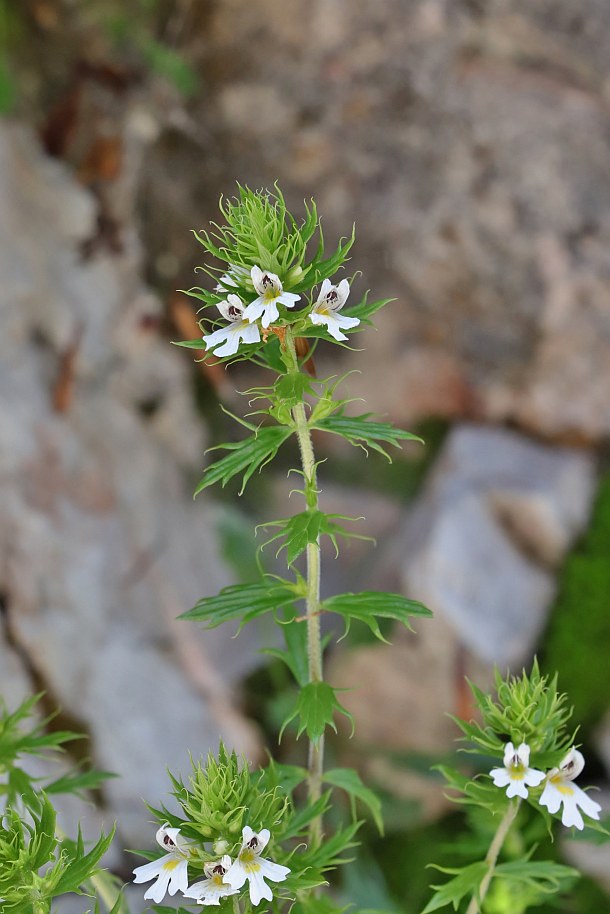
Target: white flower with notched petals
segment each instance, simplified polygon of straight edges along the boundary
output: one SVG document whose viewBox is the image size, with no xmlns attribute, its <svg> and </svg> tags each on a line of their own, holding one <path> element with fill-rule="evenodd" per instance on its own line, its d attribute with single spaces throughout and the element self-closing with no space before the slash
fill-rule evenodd
<svg viewBox="0 0 610 914">
<path fill-rule="evenodd" d="M 265 879 L 275 882 L 284 881 L 290 872 L 289 868 L 261 858 L 260 855 L 270 840 L 270 833 L 268 829 L 262 829 L 260 833 L 255 833 L 249 826 L 245 826 L 242 831 L 242 847 L 238 856 L 224 876 L 224 881 L 237 890 L 241 889 L 245 882 L 249 880 L 249 887 L 250 899 L 253 905 L 258 905 L 263 898 L 270 902 L 273 897 L 272 889 L 266 884 Z"/>
<path fill-rule="evenodd" d="M 323 283 L 316 301 L 309 316 L 314 325 L 326 325 L 330 335 L 339 342 L 348 339 L 341 330 L 353 328 L 360 323 L 359 319 L 338 314 L 349 296 L 350 288 L 347 279 L 342 279 L 338 286 L 332 285 L 329 279 L 325 279 Z"/>
<path fill-rule="evenodd" d="M 581 831 L 584 827 L 584 822 L 578 807 L 592 819 L 599 820 L 602 806 L 593 800 L 580 788 L 571 782 L 581 773 L 584 767 L 584 757 L 578 750 L 572 748 L 557 768 L 553 768 L 548 774 L 546 783 L 539 802 L 548 809 L 551 814 L 556 814 L 563 803 L 562 822 L 565 826 L 574 826 Z"/>
<path fill-rule="evenodd" d="M 287 308 L 292 308 L 301 297 L 293 293 L 284 292 L 282 284 L 278 276 L 270 272 L 264 272 L 257 266 L 253 266 L 251 270 L 251 279 L 258 296 L 254 301 L 247 306 L 244 312 L 244 317 L 251 322 L 261 319 L 262 328 L 268 328 L 279 316 L 278 304 L 282 304 Z"/>
<path fill-rule="evenodd" d="M 185 898 L 193 898 L 201 905 L 219 905 L 221 898 L 235 894 L 239 891 L 224 882 L 224 878 L 231 865 L 231 858 L 225 854 L 220 861 L 204 864 L 205 879 L 190 886 L 184 893 Z"/>
<path fill-rule="evenodd" d="M 172 828 L 166 823 L 156 832 L 156 840 L 168 853 L 164 856 L 134 869 L 134 883 L 143 883 L 155 879 L 157 881 L 146 891 L 144 898 L 160 903 L 168 891 L 171 896 L 178 891 L 184 892 L 188 886 L 188 861 L 190 854 L 188 843 L 180 835 L 180 829 Z"/>
<path fill-rule="evenodd" d="M 504 755 L 504 767 L 491 769 L 490 774 L 496 787 L 507 787 L 506 794 L 509 798 L 517 796 L 525 799 L 528 795 L 528 786 L 536 788 L 544 779 L 545 773 L 529 767 L 530 748 L 527 744 L 521 743 L 517 749 L 510 742 L 506 744 Z"/>
<path fill-rule="evenodd" d="M 226 300 L 216 304 L 223 317 L 230 321 L 229 325 L 221 328 L 203 337 L 207 350 L 214 350 L 214 355 L 221 357 L 232 355 L 237 352 L 240 342 L 249 343 L 256 343 L 260 341 L 260 334 L 258 326 L 244 319 L 244 305 L 236 294 L 229 294 Z"/>
</svg>

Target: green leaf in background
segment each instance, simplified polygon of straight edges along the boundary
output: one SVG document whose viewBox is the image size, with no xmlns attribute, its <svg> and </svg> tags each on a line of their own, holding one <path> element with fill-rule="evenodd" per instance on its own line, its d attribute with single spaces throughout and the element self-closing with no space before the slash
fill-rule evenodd
<svg viewBox="0 0 610 914">
<path fill-rule="evenodd" d="M 214 628 L 223 623 L 237 619 L 241 621 L 240 627 L 260 615 L 289 605 L 303 596 L 298 585 L 294 585 L 287 581 L 270 581 L 265 583 L 232 585 L 223 589 L 215 596 L 202 598 L 192 609 L 182 614 L 177 618 L 205 622 L 208 628 Z"/>
<path fill-rule="evenodd" d="M 83 791 L 95 790 L 106 780 L 117 777 L 115 773 L 111 772 L 92 769 L 92 770 L 70 772 L 66 774 L 45 786 L 45 793 L 52 794 L 80 793 Z"/>
<path fill-rule="evenodd" d="M 350 797 L 355 797 L 366 805 L 370 811 L 380 834 L 383 834 L 383 823 L 381 815 L 381 800 L 373 791 L 365 786 L 355 770 L 344 768 L 339 768 L 326 771 L 323 777 L 323 782 L 342 789 L 348 793 Z"/>
<path fill-rule="evenodd" d="M 410 629 L 409 617 L 414 616 L 432 617 L 431 611 L 417 601 L 410 600 L 399 594 L 371 591 L 367 591 L 355 594 L 348 593 L 330 597 L 323 601 L 322 607 L 324 611 L 336 612 L 342 616 L 345 621 L 347 631 L 352 620 L 356 620 L 365 623 L 378 639 L 385 641 L 379 627 L 378 618 L 392 619 L 399 622 Z"/>
<path fill-rule="evenodd" d="M 435 865 L 430 865 L 441 872 L 455 876 L 442 886 L 435 885 L 431 886 L 436 890 L 434 895 L 421 914 L 426 914 L 451 904 L 456 911 L 460 902 L 464 897 L 474 894 L 478 890 L 482 880 L 488 868 L 488 864 L 484 861 L 480 861 L 460 869 L 453 869 L 445 868 Z"/>
<path fill-rule="evenodd" d="M 565 891 L 571 887 L 580 877 L 579 870 L 551 861 L 523 860 L 514 860 L 498 864 L 494 872 L 494 878 L 499 877 L 514 883 L 520 883 L 547 894 Z"/>
<path fill-rule="evenodd" d="M 394 427 L 388 423 L 378 422 L 369 420 L 370 413 L 352 417 L 345 416 L 342 411 L 337 414 L 316 421 L 311 424 L 313 428 L 339 435 L 351 444 L 363 448 L 366 452 L 369 447 L 385 456 L 391 462 L 391 458 L 380 442 L 400 448 L 400 441 L 409 440 L 423 443 L 422 439 L 411 433 Z"/>
<path fill-rule="evenodd" d="M 339 713 L 347 717 L 353 725 L 353 717 L 340 703 L 337 699 L 335 690 L 326 682 L 309 682 L 300 690 L 295 708 L 285 721 L 281 733 L 291 720 L 298 718 L 297 739 L 304 731 L 312 742 L 318 741 L 329 725 L 336 733 L 336 726 L 334 722 L 335 713 Z"/>
<path fill-rule="evenodd" d="M 239 494 L 241 495 L 248 481 L 256 470 L 263 467 L 274 458 L 279 448 L 292 433 L 292 429 L 279 426 L 271 426 L 258 429 L 254 435 L 242 441 L 219 445 L 223 449 L 232 451 L 229 455 L 210 465 L 205 471 L 203 476 L 195 490 L 195 496 L 208 487 L 218 482 L 224 487 L 234 476 L 243 473 L 242 486 Z"/>
</svg>

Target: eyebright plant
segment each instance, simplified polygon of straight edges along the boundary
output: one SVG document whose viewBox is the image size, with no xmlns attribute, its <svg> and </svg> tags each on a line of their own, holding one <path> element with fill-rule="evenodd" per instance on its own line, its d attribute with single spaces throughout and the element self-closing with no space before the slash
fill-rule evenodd
<svg viewBox="0 0 610 914">
<path fill-rule="evenodd" d="M 481 722 L 467 722 L 454 717 L 468 745 L 463 751 L 469 754 L 479 772 L 473 777 L 450 767 L 439 766 L 451 791 L 451 799 L 468 809 L 473 829 L 481 835 L 490 830 L 491 838 L 484 850 L 484 858 L 459 868 L 436 867 L 453 878 L 435 887 L 436 891 L 423 914 L 451 905 L 456 911 L 467 900 L 466 914 L 479 914 L 486 899 L 491 902 L 488 910 L 519 914 L 548 896 L 567 890 L 579 876 L 576 870 L 551 860 L 539 859 L 534 851 L 542 835 L 536 827 L 536 819 L 550 835 L 554 819 L 560 820 L 564 826 L 588 831 L 605 840 L 610 835 L 600 822 L 601 805 L 573 782 L 584 768 L 584 758 L 575 745 L 576 733 L 568 728 L 572 712 L 567 703 L 567 696 L 558 692 L 556 675 L 552 678 L 542 675 L 535 660 L 531 673 L 505 679 L 496 673 L 496 696 L 490 696 L 471 684 Z M 516 858 L 500 859 L 506 848 L 509 832 L 517 841 L 519 852 Z M 489 759 L 496 759 L 496 765 L 489 770 Z"/>
</svg>

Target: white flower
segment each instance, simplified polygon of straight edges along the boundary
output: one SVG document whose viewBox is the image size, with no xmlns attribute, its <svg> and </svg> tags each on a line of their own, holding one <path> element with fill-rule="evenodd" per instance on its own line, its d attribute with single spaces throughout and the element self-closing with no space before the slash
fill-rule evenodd
<svg viewBox="0 0 610 914">
<path fill-rule="evenodd" d="M 338 286 L 332 285 L 329 279 L 325 279 L 323 283 L 317 300 L 309 316 L 314 325 L 326 325 L 331 336 L 339 342 L 348 338 L 340 331 L 355 327 L 360 323 L 360 319 L 337 314 L 345 303 L 349 295 L 350 289 L 347 279 L 342 279 Z"/>
<path fill-rule="evenodd" d="M 255 833 L 249 826 L 245 826 L 242 831 L 242 848 L 237 858 L 233 863 L 224 877 L 225 882 L 238 890 L 244 885 L 245 881 L 249 880 L 249 887 L 250 899 L 253 905 L 258 905 L 263 898 L 269 901 L 274 897 L 270 887 L 264 882 L 265 878 L 274 882 L 284 881 L 291 870 L 286 867 L 261 858 L 260 855 L 270 839 L 270 833 L 268 829 L 262 829 L 260 833 Z"/>
<path fill-rule="evenodd" d="M 253 266 L 251 270 L 251 279 L 258 296 L 254 301 L 247 306 L 244 312 L 244 317 L 252 323 L 261 317 L 261 323 L 264 329 L 278 319 L 279 313 L 277 305 L 281 303 L 287 308 L 292 308 L 301 297 L 293 293 L 284 292 L 282 284 L 278 276 L 270 272 L 264 272 L 257 266 Z"/>
<path fill-rule="evenodd" d="M 214 350 L 214 355 L 221 357 L 236 354 L 240 342 L 249 343 L 255 343 L 260 341 L 259 327 L 244 319 L 244 305 L 236 294 L 229 294 L 226 300 L 219 302 L 217 306 L 222 316 L 230 321 L 229 325 L 221 328 L 208 335 L 202 337 L 208 350 Z"/>
<path fill-rule="evenodd" d="M 228 287 L 236 288 L 240 281 L 243 286 L 249 274 L 247 268 L 237 265 L 233 265 L 231 264 L 227 273 L 222 276 L 215 287 L 215 291 L 221 293 L 225 293 Z"/>
<path fill-rule="evenodd" d="M 224 877 L 231 865 L 231 858 L 225 854 L 220 861 L 204 864 L 205 879 L 190 886 L 184 893 L 185 898 L 193 898 L 201 905 L 219 905 L 222 897 L 233 895 L 237 893 L 238 889 L 232 887 L 223 881 Z"/>
<path fill-rule="evenodd" d="M 582 771 L 584 767 L 584 757 L 578 750 L 572 748 L 557 768 L 552 769 L 548 774 L 546 783 L 539 802 L 548 809 L 551 814 L 556 814 L 563 803 L 562 822 L 565 826 L 574 826 L 581 831 L 584 827 L 584 822 L 578 807 L 587 815 L 596 820 L 600 819 L 601 806 L 593 800 L 580 788 L 576 785 L 571 783 Z"/>
<path fill-rule="evenodd" d="M 169 851 L 165 856 L 145 864 L 134 869 L 134 883 L 140 883 L 147 882 L 156 877 L 156 882 L 146 891 L 144 898 L 160 903 L 168 890 L 170 895 L 174 895 L 178 891 L 184 892 L 188 886 L 188 871 L 189 845 L 180 835 L 180 830 L 176 828 L 170 828 L 167 823 L 156 832 L 156 840 L 163 848 Z"/>
<path fill-rule="evenodd" d="M 516 750 L 512 742 L 508 742 L 505 747 L 504 758 L 504 768 L 494 768 L 489 772 L 496 787 L 507 787 L 506 794 L 509 798 L 517 796 L 527 799 L 528 793 L 528 786 L 536 787 L 544 780 L 545 774 L 537 769 L 529 768 L 530 750 L 528 744 L 522 743 Z"/>
</svg>

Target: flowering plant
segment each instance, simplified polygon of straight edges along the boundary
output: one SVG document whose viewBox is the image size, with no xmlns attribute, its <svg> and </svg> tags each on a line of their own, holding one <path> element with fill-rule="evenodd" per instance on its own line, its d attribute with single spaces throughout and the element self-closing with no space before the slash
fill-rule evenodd
<svg viewBox="0 0 610 914">
<path fill-rule="evenodd" d="M 351 768 L 325 767 L 325 736 L 340 714 L 350 719 L 337 690 L 324 678 L 321 616 L 336 618 L 346 628 L 360 622 L 382 641 L 381 620 L 409 626 L 412 616 L 430 617 L 430 610 L 400 594 L 372 591 L 321 596 L 321 541 L 354 537 L 357 518 L 323 512 L 319 502 L 319 462 L 314 454 L 313 435 L 335 435 L 354 445 L 389 457 L 388 449 L 419 438 L 367 414 L 355 415 L 338 393 L 343 377 L 316 378 L 312 360 L 319 342 L 346 347 L 386 302 L 363 299 L 348 306 L 352 280 L 342 275 L 354 238 L 342 239 L 328 256 L 315 205 L 307 206 L 301 223 L 288 211 L 281 193 L 259 193 L 240 187 L 238 198 L 220 203 L 224 222 L 194 236 L 214 262 L 200 268 L 214 283 L 187 291 L 205 307 L 200 337 L 177 344 L 227 362 L 247 360 L 272 373 L 268 383 L 244 392 L 254 411 L 236 419 L 248 435 L 219 447 L 227 453 L 208 464 L 195 492 L 240 478 L 241 491 L 291 437 L 298 442 L 301 510 L 262 527 L 286 560 L 283 574 L 265 574 L 202 599 L 180 618 L 212 628 L 228 621 L 244 625 L 264 615 L 273 615 L 285 643 L 270 652 L 284 663 L 299 689 L 281 728 L 291 724 L 308 742 L 306 764 L 269 763 L 256 771 L 222 745 L 204 761 L 194 760 L 187 778 L 171 775 L 171 802 L 148 807 L 155 820 L 158 850 L 141 853 L 148 861 L 135 867 L 133 881 L 160 914 L 177 911 L 163 902 L 177 900 L 182 914 L 213 906 L 223 914 L 250 914 L 253 910 L 307 914 L 341 914 L 345 905 L 330 893 L 320 894 L 329 872 L 348 860 L 356 845 L 363 805 L 382 831 L 381 802 Z M 585 764 L 568 724 L 566 699 L 534 663 L 531 674 L 505 680 L 497 676 L 495 697 L 472 686 L 481 722 L 456 721 L 478 766 L 474 772 L 442 768 L 454 798 L 469 811 L 474 831 L 492 832 L 483 857 L 460 868 L 439 868 L 450 878 L 435 888 L 423 914 L 451 905 L 467 914 L 520 914 L 544 895 L 564 891 L 578 874 L 573 868 L 537 857 L 524 835 L 515 858 L 501 859 L 507 836 L 516 834 L 528 808 L 550 829 L 557 816 L 567 826 L 606 833 L 599 820 L 602 807 L 574 782 Z M 7 799 L 0 836 L 0 903 L 7 914 L 50 914 L 54 898 L 66 893 L 88 893 L 111 914 L 128 914 L 116 885 L 98 867 L 112 836 L 104 836 L 88 851 L 80 837 L 71 842 L 57 832 L 50 794 L 62 788 L 78 790 L 95 784 L 95 775 L 74 773 L 39 789 L 17 763 L 20 753 L 52 750 L 67 738 L 65 734 L 29 735 L 22 730 L 31 706 L 0 717 L 0 787 Z M 352 816 L 348 822 L 329 816 L 336 789 L 350 795 Z"/>
</svg>

